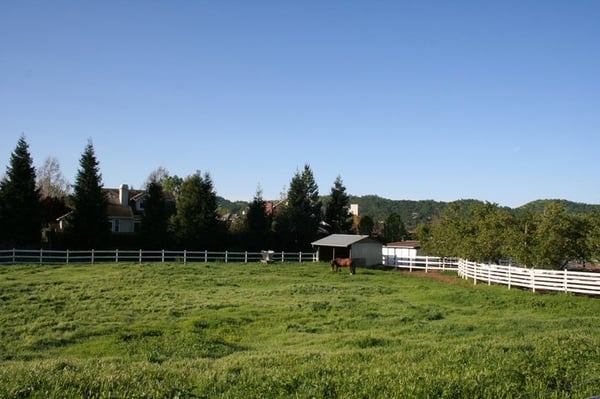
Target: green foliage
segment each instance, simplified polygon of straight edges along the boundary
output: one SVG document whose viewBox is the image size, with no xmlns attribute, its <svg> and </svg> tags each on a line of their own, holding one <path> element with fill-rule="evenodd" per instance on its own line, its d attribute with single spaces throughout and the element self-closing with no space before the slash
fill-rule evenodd
<svg viewBox="0 0 600 399">
<path fill-rule="evenodd" d="M 278 219 L 276 225 L 277 231 L 282 241 L 282 247 L 286 249 L 302 250 L 310 248 L 310 244 L 316 237 L 319 222 L 321 221 L 321 211 L 322 203 L 319 197 L 318 186 L 315 181 L 312 171 L 309 165 L 305 165 L 302 172 L 297 171 L 291 180 L 287 198 L 287 205 L 284 211 L 278 215 Z"/>
<path fill-rule="evenodd" d="M 585 246 L 587 244 L 586 239 L 588 228 L 583 218 L 577 215 L 569 214 L 568 215 L 562 203 L 557 202 L 547 204 L 542 215 L 538 216 L 538 222 L 534 238 L 536 245 L 536 250 L 534 256 L 536 265 L 547 265 L 556 268 L 563 268 L 569 260 L 578 259 L 585 259 L 589 258 L 589 252 Z"/>
<path fill-rule="evenodd" d="M 360 217 L 359 226 L 358 225 L 359 231 L 360 235 L 372 235 L 373 233 L 374 226 L 374 222 L 372 218 L 368 215 L 365 215 Z"/>
<path fill-rule="evenodd" d="M 246 215 L 245 221 L 247 248 L 251 250 L 256 250 L 262 248 L 270 248 L 270 236 L 272 220 L 271 216 L 267 214 L 266 209 L 265 202 L 262 196 L 262 191 L 258 188 L 253 200 L 249 205 Z"/>
<path fill-rule="evenodd" d="M 589 397 L 600 391 L 600 338 L 596 332 L 600 317 L 600 302 L 589 298 L 560 294 L 540 294 L 485 285 L 474 286 L 459 279 L 445 284 L 406 273 L 361 269 L 353 276 L 331 273 L 326 263 L 269 265 L 253 264 L 117 264 L 42 266 L 0 266 L 0 298 L 3 306 L 0 339 L 0 397 L 60 398 L 69 397 L 103 398 L 110 397 L 153 398 L 177 397 L 414 398 L 434 397 L 451 398 L 554 398 Z"/>
<path fill-rule="evenodd" d="M 163 177 L 161 182 L 163 186 L 163 190 L 171 194 L 173 198 L 177 200 L 179 196 L 184 180 L 180 177 L 176 175 L 171 177 L 167 172 Z"/>
<path fill-rule="evenodd" d="M 166 248 L 169 241 L 168 230 L 168 224 L 169 214 L 162 186 L 160 182 L 156 181 L 150 181 L 146 188 L 146 196 L 143 203 L 144 210 L 141 227 L 140 236 L 142 246 L 149 249 Z"/>
<path fill-rule="evenodd" d="M 5 175 L 0 183 L 0 220 L 1 230 L 0 245 L 4 244 L 13 247 L 34 247 L 39 245 L 40 241 L 41 223 L 40 195 L 36 185 L 36 179 L 35 170 L 26 140 L 22 135 L 11 155 L 10 162 Z"/>
<path fill-rule="evenodd" d="M 69 219 L 68 229 L 71 235 L 71 239 L 76 246 L 82 248 L 101 248 L 106 245 L 110 232 L 107 214 L 107 199 L 103 190 L 102 178 L 99 170 L 99 166 L 92 143 L 89 141 L 80 159 L 80 166 L 76 178 L 73 195 L 71 201 L 73 209 Z"/>
<path fill-rule="evenodd" d="M 384 230 L 384 235 L 385 239 L 388 243 L 391 242 L 401 241 L 409 238 L 409 234 L 407 230 L 401 217 L 395 213 L 390 214 L 386 220 Z"/>
<path fill-rule="evenodd" d="M 393 200 L 380 197 L 376 195 L 368 195 L 364 196 L 350 196 L 350 202 L 358 204 L 360 215 L 368 215 L 375 221 L 385 221 L 390 214 L 394 213 L 399 215 L 405 224 L 408 230 L 413 230 L 420 224 L 428 223 L 440 216 L 449 205 L 453 203 L 462 208 L 466 208 L 475 203 L 481 203 L 481 201 L 467 199 L 455 201 L 451 203 L 429 200 L 422 200 L 418 201 L 408 200 Z"/>
<path fill-rule="evenodd" d="M 177 212 L 171 219 L 170 229 L 180 247 L 190 249 L 204 249 L 209 248 L 213 250 L 218 249 L 223 245 L 224 227 L 218 218 L 216 194 L 210 176 L 207 172 L 202 177 L 199 171 L 184 180 L 177 198 Z"/>
<path fill-rule="evenodd" d="M 350 208 L 350 201 L 348 196 L 346 193 L 346 189 L 340 176 L 337 176 L 333 186 L 332 186 L 328 201 L 326 205 L 325 220 L 331 227 L 331 233 L 350 233 L 352 228 L 352 216 L 349 212 Z"/>
<path fill-rule="evenodd" d="M 528 203 L 516 209 L 518 211 L 524 211 L 536 214 L 541 214 L 549 204 L 558 203 L 563 207 L 566 213 L 573 214 L 584 214 L 600 212 L 600 205 L 588 204 L 558 199 L 540 199 Z"/>
<path fill-rule="evenodd" d="M 427 253 L 446 257 L 453 256 L 483 262 L 496 262 L 501 259 L 510 259 L 527 266 L 558 268 L 564 268 L 568 262 L 574 260 L 584 263 L 598 253 L 598 233 L 599 219 L 596 214 L 587 214 L 581 215 L 568 213 L 560 202 L 547 204 L 543 214 L 534 214 L 527 210 L 514 213 L 490 203 L 476 203 L 465 209 L 456 204 L 450 204 L 440 219 L 428 226 L 418 229 L 423 250 Z"/>
</svg>

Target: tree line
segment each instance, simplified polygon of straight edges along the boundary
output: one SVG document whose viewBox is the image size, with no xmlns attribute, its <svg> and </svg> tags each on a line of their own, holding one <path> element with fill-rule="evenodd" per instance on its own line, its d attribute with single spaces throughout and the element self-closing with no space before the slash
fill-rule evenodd
<svg viewBox="0 0 600 399">
<path fill-rule="evenodd" d="M 498 262 L 502 260 L 509 260 L 527 267 L 553 268 L 560 269 L 575 261 L 584 267 L 586 263 L 595 262 L 600 256 L 600 214 L 596 211 L 581 213 L 568 212 L 563 201 L 551 201 L 546 202 L 542 212 L 535 212 L 526 207 L 515 212 L 492 203 L 474 203 L 464 207 L 457 203 L 450 204 L 439 218 L 427 224 L 423 224 L 418 227 L 418 235 L 424 252 L 446 257 L 458 257 L 480 262 Z"/>
<path fill-rule="evenodd" d="M 219 214 L 217 197 L 211 175 L 198 171 L 187 177 L 172 176 L 161 166 L 151 173 L 145 185 L 144 209 L 139 233 L 126 244 L 131 247 L 153 249 L 168 248 L 220 250 L 225 249 L 255 250 L 264 249 L 295 250 L 309 250 L 311 241 L 330 233 L 372 233 L 375 229 L 375 222 L 369 216 L 362 219 L 351 216 L 349 197 L 339 175 L 324 200 L 320 195 L 311 167 L 307 164 L 293 175 L 287 191 L 278 202 L 268 205 L 259 188 L 243 214 L 236 218 L 224 218 Z M 92 142 L 88 142 L 81 156 L 74 184 L 70 185 L 62 175 L 57 159 L 48 158 L 43 167 L 36 171 L 25 136 L 21 136 L 11 156 L 6 172 L 0 183 L 0 248 L 36 248 L 44 245 L 63 248 L 81 249 L 119 247 L 120 243 L 111 232 L 107 211 L 108 204 L 99 164 Z M 391 214 L 388 239 L 393 240 L 408 235 L 401 219 Z M 56 232 L 54 226 L 58 217 L 63 219 L 64 231 Z"/>
<path fill-rule="evenodd" d="M 264 200 L 260 188 L 242 214 L 232 218 L 225 218 L 219 213 L 217 197 L 210 174 L 198 171 L 184 178 L 170 175 L 162 166 L 151 173 L 145 185 L 144 209 L 139 232 L 127 245 L 134 248 L 157 249 L 259 250 L 264 249 L 287 250 L 310 250 L 312 241 L 330 233 L 356 233 L 370 235 L 384 242 L 418 238 L 425 253 L 438 256 L 459 257 L 482 262 L 495 262 L 508 259 L 525 266 L 562 268 L 574 260 L 582 264 L 596 261 L 600 256 L 600 214 L 595 207 L 568 208 L 569 204 L 563 201 L 536 202 L 534 206 L 512 210 L 490 202 L 462 201 L 447 204 L 439 215 L 434 215 L 418 225 L 412 235 L 407 229 L 400 214 L 392 211 L 381 221 L 366 215 L 359 218 L 350 214 L 350 198 L 339 175 L 327 195 L 322 197 L 309 164 L 292 176 L 287 192 L 275 203 Z M 52 245 L 56 248 L 86 249 L 122 247 L 123 243 L 116 240 L 108 222 L 106 193 L 103 186 L 99 163 L 91 140 L 87 143 L 81 156 L 74 184 L 70 185 L 62 175 L 57 159 L 48 158 L 38 172 L 34 167 L 27 142 L 22 135 L 11 155 L 6 171 L 0 182 L 0 248 L 35 248 Z M 52 231 L 57 218 L 63 216 L 66 228 L 60 234 Z"/>
</svg>

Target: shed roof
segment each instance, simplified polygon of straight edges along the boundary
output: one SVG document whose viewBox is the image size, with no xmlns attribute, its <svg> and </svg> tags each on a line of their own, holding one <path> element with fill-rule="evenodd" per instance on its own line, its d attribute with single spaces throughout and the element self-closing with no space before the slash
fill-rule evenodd
<svg viewBox="0 0 600 399">
<path fill-rule="evenodd" d="M 320 246 L 339 247 L 346 248 L 358 242 L 364 241 L 367 242 L 377 242 L 371 239 L 368 235 L 337 234 L 332 234 L 328 236 L 318 240 L 311 243 L 312 246 Z"/>
<path fill-rule="evenodd" d="M 408 241 L 402 241 L 389 243 L 388 242 L 387 247 L 403 248 L 411 248 L 418 249 L 421 247 L 419 241 L 411 240 L 406 240 Z"/>
</svg>

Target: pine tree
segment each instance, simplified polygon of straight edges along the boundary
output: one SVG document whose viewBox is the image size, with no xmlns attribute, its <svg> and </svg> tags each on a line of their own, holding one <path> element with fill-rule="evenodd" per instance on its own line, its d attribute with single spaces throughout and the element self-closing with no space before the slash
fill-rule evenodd
<svg viewBox="0 0 600 399">
<path fill-rule="evenodd" d="M 69 230 L 72 235 L 73 242 L 78 247 L 87 249 L 102 248 L 107 244 L 110 234 L 110 227 L 108 222 L 107 209 L 107 199 L 103 189 L 102 179 L 99 169 L 99 164 L 95 156 L 93 144 L 89 141 L 80 160 L 80 168 L 77 175 L 72 200 L 73 211 L 69 220 Z"/>
<path fill-rule="evenodd" d="M 142 244 L 145 248 L 152 249 L 160 249 L 166 247 L 168 240 L 168 213 L 162 185 L 157 181 L 151 181 L 147 184 L 146 191 L 146 196 L 143 203 L 144 211 L 141 227 L 140 236 Z"/>
<path fill-rule="evenodd" d="M 5 244 L 15 247 L 35 247 L 40 245 L 41 229 L 40 195 L 36 185 L 35 169 L 32 165 L 32 159 L 29 152 L 29 147 L 24 137 L 21 136 L 14 151 L 11 156 L 10 162 L 6 174 L 0 183 L 0 214 L 2 237 Z"/>
<path fill-rule="evenodd" d="M 404 240 L 408 238 L 408 232 L 406 228 L 404 223 L 401 218 L 397 213 L 391 213 L 386 220 L 385 224 L 384 233 L 385 240 L 388 242 L 392 242 Z"/>
<path fill-rule="evenodd" d="M 265 202 L 262 196 L 262 191 L 258 188 L 252 202 L 249 205 L 246 217 L 246 231 L 248 235 L 248 242 L 250 249 L 255 250 L 264 247 L 268 242 L 268 237 L 271 227 L 272 220 L 270 216 L 266 214 Z"/>
<path fill-rule="evenodd" d="M 350 203 L 349 197 L 346 193 L 346 189 L 340 176 L 335 179 L 334 185 L 331 189 L 329 201 L 326 209 L 325 220 L 331 227 L 331 233 L 349 233 L 352 228 L 352 215 L 349 213 Z"/>
<path fill-rule="evenodd" d="M 321 210 L 322 204 L 319 197 L 318 186 L 315 181 L 312 171 L 309 165 L 305 165 L 302 173 L 298 172 L 292 178 L 288 192 L 286 215 L 286 223 L 281 223 L 281 225 L 286 227 L 289 239 L 288 244 L 295 249 L 300 250 L 309 248 L 311 243 L 316 237 L 318 226 L 321 219 Z"/>
<path fill-rule="evenodd" d="M 218 206 L 212 180 L 207 172 L 203 177 L 198 172 L 184 179 L 177 200 L 177 213 L 173 216 L 170 228 L 180 246 L 189 249 L 209 249 L 214 250 L 223 245 L 224 227 L 219 221 L 217 212 Z"/>
</svg>

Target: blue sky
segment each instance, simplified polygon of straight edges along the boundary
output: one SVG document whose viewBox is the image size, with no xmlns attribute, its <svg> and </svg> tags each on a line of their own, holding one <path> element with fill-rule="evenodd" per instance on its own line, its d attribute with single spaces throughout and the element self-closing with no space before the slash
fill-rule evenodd
<svg viewBox="0 0 600 399">
<path fill-rule="evenodd" d="M 211 173 L 217 194 L 232 200 L 251 200 L 260 184 L 265 198 L 278 198 L 296 171 L 310 164 L 322 194 L 328 194 L 337 175 L 341 176 L 350 195 L 376 194 L 391 199 L 432 199 L 440 201 L 473 198 L 515 207 L 536 199 L 557 198 L 600 204 L 600 181 L 597 164 L 600 136 L 600 7 L 599 1 L 148 1 L 5 1 L 0 5 L 0 170 L 3 174 L 19 138 L 24 133 L 37 167 L 49 156 L 58 158 L 64 176 L 73 183 L 88 139 L 92 139 L 106 188 L 124 183 L 138 188 L 159 165 L 181 178 L 199 171 Z"/>
</svg>

